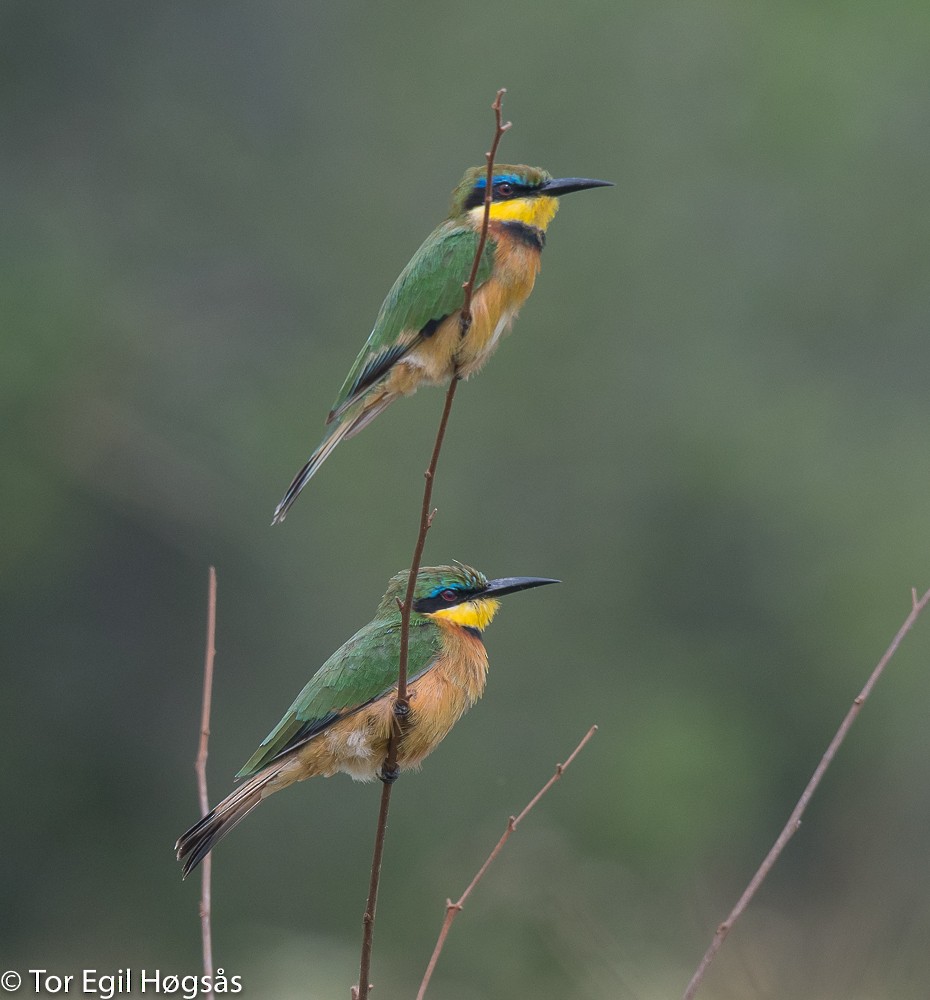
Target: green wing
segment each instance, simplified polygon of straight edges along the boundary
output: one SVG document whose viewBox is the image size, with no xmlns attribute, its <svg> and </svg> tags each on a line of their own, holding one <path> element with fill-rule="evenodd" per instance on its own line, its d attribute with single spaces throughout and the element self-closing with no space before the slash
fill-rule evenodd
<svg viewBox="0 0 930 1000">
<path fill-rule="evenodd" d="M 356 399 L 381 378 L 412 348 L 431 335 L 442 320 L 460 308 L 463 300 L 463 285 L 469 277 L 478 243 L 478 234 L 470 227 L 449 219 L 431 234 L 402 271 L 383 303 L 370 336 L 351 369 L 333 406 L 329 420 L 335 419 Z M 483 251 L 476 278 L 476 287 L 488 279 L 492 271 L 495 243 L 489 238 Z"/>
<path fill-rule="evenodd" d="M 336 721 L 358 710 L 389 692 L 397 683 L 400 626 L 398 618 L 389 622 L 375 621 L 365 626 L 332 655 L 314 675 L 292 704 L 287 713 L 237 774 L 240 778 L 252 775 L 285 753 L 323 731 Z M 408 663 L 408 676 L 411 680 L 431 667 L 439 650 L 438 630 L 430 623 L 411 623 Z"/>
</svg>

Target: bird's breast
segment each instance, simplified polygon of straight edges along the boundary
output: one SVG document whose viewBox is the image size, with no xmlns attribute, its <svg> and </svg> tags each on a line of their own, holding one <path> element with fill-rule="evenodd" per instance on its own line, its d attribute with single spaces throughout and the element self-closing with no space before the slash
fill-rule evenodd
<svg viewBox="0 0 930 1000">
<path fill-rule="evenodd" d="M 410 690 L 410 716 L 399 749 L 399 762 L 402 767 L 417 766 L 448 733 L 461 716 L 481 697 L 485 687 L 488 662 L 484 645 L 479 635 L 457 625 L 441 625 L 442 648 L 434 666 L 412 683 Z"/>
<path fill-rule="evenodd" d="M 490 277 L 475 292 L 472 304 L 472 324 L 466 336 L 460 339 L 456 355 L 459 374 L 466 377 L 478 371 L 494 351 L 501 337 L 509 330 L 521 307 L 532 291 L 539 271 L 541 241 L 532 241 L 514 235 L 514 225 L 509 222 L 492 222 L 490 228 L 491 235 L 495 242 L 494 266 Z"/>
</svg>

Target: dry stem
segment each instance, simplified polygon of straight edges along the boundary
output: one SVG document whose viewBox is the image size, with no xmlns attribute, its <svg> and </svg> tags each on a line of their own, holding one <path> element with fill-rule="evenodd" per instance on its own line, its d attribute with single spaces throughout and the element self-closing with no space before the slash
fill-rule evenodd
<svg viewBox="0 0 930 1000">
<path fill-rule="evenodd" d="M 683 995 L 683 1000 L 693 1000 L 702 982 L 706 970 L 720 948 L 736 920 L 741 916 L 789 841 L 800 827 L 801 817 L 837 751 L 886 666 L 922 611 L 930 601 L 930 589 L 918 600 L 916 590 L 912 590 L 912 609 L 850 708 L 824 754 L 784 827 L 775 842 L 729 915 L 718 927 L 715 936 L 700 962 Z"/>
<path fill-rule="evenodd" d="M 212 565 L 209 570 L 208 613 L 199 745 L 195 764 L 201 817 L 209 813 L 209 803 L 206 773 L 209 741 L 215 646 L 217 588 L 216 570 Z M 208 853 L 202 863 L 200 912 L 204 974 L 212 979 L 213 969 L 211 915 L 211 891 L 212 853 Z M 212 999 L 214 995 L 212 987 L 206 995 Z"/>
<path fill-rule="evenodd" d="M 435 946 L 415 1000 L 423 1000 L 434 970 L 453 922 L 468 898 L 485 874 L 519 824 L 558 780 L 599 728 L 595 724 L 588 731 L 564 763 L 557 764 L 555 772 L 517 816 L 511 816 L 503 834 L 470 883 L 456 902 L 446 899 L 446 914 Z"/>
</svg>

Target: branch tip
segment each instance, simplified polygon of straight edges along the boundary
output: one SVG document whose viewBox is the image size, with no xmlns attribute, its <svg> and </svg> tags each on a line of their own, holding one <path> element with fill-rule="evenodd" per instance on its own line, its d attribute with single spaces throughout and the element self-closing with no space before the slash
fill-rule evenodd
<svg viewBox="0 0 930 1000">
<path fill-rule="evenodd" d="M 495 130 L 491 148 L 486 154 L 487 165 L 483 215 L 478 242 L 469 277 L 464 286 L 463 303 L 460 312 L 460 331 L 463 338 L 467 333 L 472 323 L 471 305 L 478 269 L 487 242 L 492 194 L 493 166 L 500 140 L 512 123 L 501 124 L 501 102 L 506 89 L 501 88 L 491 106 L 495 114 Z"/>
</svg>

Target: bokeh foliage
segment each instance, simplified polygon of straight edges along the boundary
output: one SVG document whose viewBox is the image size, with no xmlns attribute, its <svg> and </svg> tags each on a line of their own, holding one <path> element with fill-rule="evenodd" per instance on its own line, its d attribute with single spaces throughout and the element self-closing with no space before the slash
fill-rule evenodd
<svg viewBox="0 0 930 1000">
<path fill-rule="evenodd" d="M 552 228 L 539 287 L 491 366 L 459 392 L 438 478 L 427 561 L 465 560 L 492 574 L 557 575 L 564 586 L 512 599 L 487 637 L 493 668 L 486 699 L 395 795 L 375 949 L 377 996 L 410 995 L 428 956 L 446 896 L 458 893 L 503 826 L 594 720 L 601 733 L 520 835 L 456 926 L 433 988 L 435 998 L 669 996 L 681 989 L 714 928 L 768 847 L 859 685 L 908 610 L 910 586 L 928 587 L 928 356 L 930 209 L 930 7 L 920 2 L 530 4 L 50 3 L 0 4 L 0 153 L 3 457 L 0 582 L 4 609 L 3 952 L 13 967 L 197 970 L 196 884 L 181 884 L 169 846 L 196 814 L 193 778 L 208 563 L 218 565 L 220 597 L 211 789 L 216 798 L 313 669 L 372 612 L 388 577 L 407 563 L 441 393 L 424 391 L 339 450 L 280 529 L 267 527 L 275 502 L 321 432 L 322 419 L 395 274 L 445 210 L 448 190 L 488 146 L 494 90 L 508 86 L 503 159 L 617 181 L 617 188 L 570 197 Z M 924 998 L 930 967 L 930 794 L 926 716 L 930 627 L 924 621 L 898 655 L 774 876 L 712 970 L 706 997 Z M 215 929 L 218 964 L 243 976 L 252 996 L 345 996 L 352 980 L 378 792 L 336 778 L 271 800 L 216 852 Z"/>
</svg>

